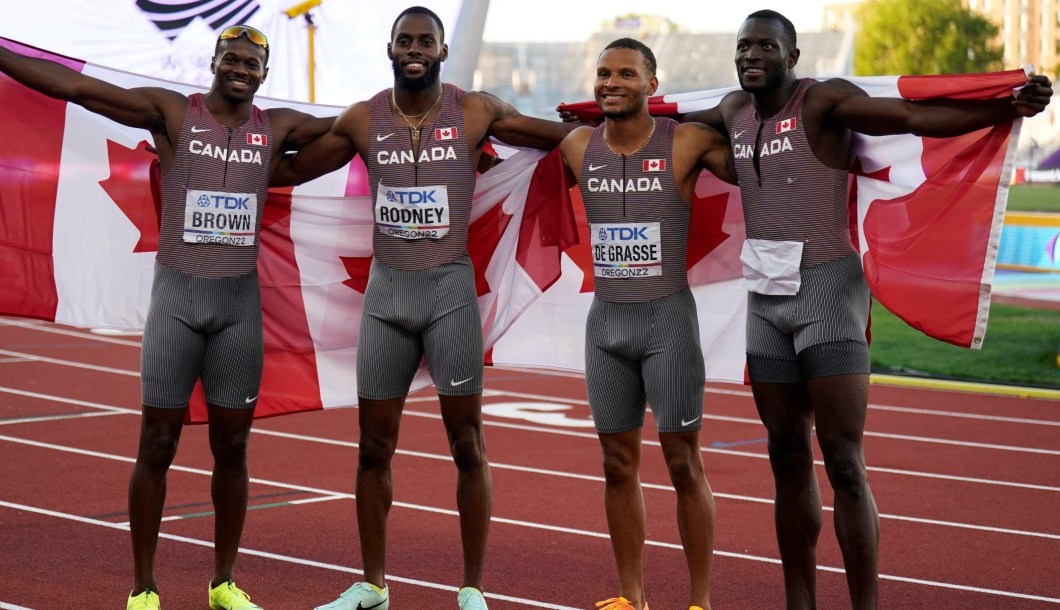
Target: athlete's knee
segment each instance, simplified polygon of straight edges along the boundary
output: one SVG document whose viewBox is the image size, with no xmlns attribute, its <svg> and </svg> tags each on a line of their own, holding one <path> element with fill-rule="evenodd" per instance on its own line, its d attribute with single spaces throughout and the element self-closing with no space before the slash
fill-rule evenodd
<svg viewBox="0 0 1060 610">
<path fill-rule="evenodd" d="M 359 471 L 376 471 L 389 469 L 394 454 L 396 450 L 396 440 L 373 435 L 362 434 L 359 442 L 358 467 Z"/>
<path fill-rule="evenodd" d="M 847 449 L 831 452 L 825 456 L 825 468 L 831 485 L 836 494 L 842 494 L 853 500 L 858 500 L 863 497 L 867 489 L 867 478 L 864 464 L 859 449 Z"/>
<path fill-rule="evenodd" d="M 608 484 L 622 484 L 635 480 L 638 475 L 638 463 L 634 456 L 627 452 L 615 451 L 605 451 L 603 458 L 603 470 L 605 479 Z"/>
<path fill-rule="evenodd" d="M 450 451 L 457 469 L 464 472 L 468 472 L 482 469 L 487 462 L 484 438 L 479 427 L 470 427 L 450 437 Z"/>
<path fill-rule="evenodd" d="M 803 439 L 785 438 L 770 436 L 767 447 L 771 467 L 778 482 L 791 479 L 803 479 L 812 473 L 813 465 L 812 447 Z"/>
<path fill-rule="evenodd" d="M 213 439 L 211 443 L 211 448 L 215 463 L 220 467 L 231 469 L 238 469 L 246 467 L 249 441 L 248 435 L 244 433 L 234 433 Z"/>
<path fill-rule="evenodd" d="M 678 494 L 695 491 L 705 480 L 701 459 L 698 452 L 692 454 L 682 451 L 677 455 L 669 456 L 666 461 L 671 481 Z"/>
</svg>

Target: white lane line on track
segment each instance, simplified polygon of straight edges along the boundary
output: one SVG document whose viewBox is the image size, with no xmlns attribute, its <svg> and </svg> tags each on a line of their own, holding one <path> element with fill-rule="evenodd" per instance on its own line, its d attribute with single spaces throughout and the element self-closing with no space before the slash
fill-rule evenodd
<svg viewBox="0 0 1060 610">
<path fill-rule="evenodd" d="M 878 516 L 882 519 L 917 523 L 928 525 L 1036 538 L 1060 540 L 1060 534 L 1011 529 L 882 513 Z M 134 464 L 135 458 L 1 435 L 1 441 Z M 574 473 L 495 462 L 490 462 L 491 468 L 598 483 L 603 483 L 603 476 Z M 252 483 L 325 496 L 317 500 L 300 500 L 294 502 L 320 501 L 337 498 L 354 498 L 352 494 L 285 483 L 268 479 L 252 478 Z M 253 428 L 253 433 L 262 435 L 357 449 L 358 444 L 351 441 L 328 439 L 292 433 Z M 401 449 L 395 451 L 399 455 L 445 462 L 451 462 L 451 456 Z M 716 492 L 714 497 L 738 501 L 772 505 L 772 499 Z M 200 475 L 211 476 L 209 470 L 173 465 L 171 470 Z M 648 482 L 642 482 L 644 488 L 673 493 L 672 487 Z M 434 510 L 429 507 L 406 504 L 407 508 L 422 510 Z M 823 506 L 825 511 L 834 511 L 833 507 Z"/>
<path fill-rule="evenodd" d="M 18 352 L 8 350 L 0 349 L 0 355 L 4 355 L 18 357 L 30 361 L 41 362 L 60 365 L 70 367 L 135 377 L 140 377 L 139 371 L 129 371 L 131 370 L 89 364 L 68 360 L 53 358 Z"/>
<path fill-rule="evenodd" d="M 358 575 L 363 575 L 363 570 L 281 554 L 240 547 L 239 553 L 247 555 L 310 567 Z M 119 524 L 26 505 L 12 503 L 0 500 L 0 507 L 8 508 L 107 528 L 128 531 L 128 524 Z M 553 610 L 580 610 L 577 608 L 523 598 L 487 592 L 483 594 L 486 598 L 520 604 L 527 607 L 546 608 Z M 458 587 L 417 579 L 387 574 L 387 580 L 417 586 L 456 593 Z M 210 541 L 160 532 L 159 538 L 176 541 L 212 549 L 214 543 Z"/>
<path fill-rule="evenodd" d="M 1060 604 L 1060 599 L 1022 593 L 884 574 L 880 574 L 879 579 L 1011 598 L 1025 599 Z M 0 506 L 119 530 L 128 530 L 128 524 L 119 524 L 0 500 Z M 309 560 L 291 556 L 244 548 L 240 548 L 239 553 L 307 566 L 362 575 L 363 571 L 353 568 Z M 607 533 L 545 525 L 517 520 L 493 517 L 492 521 L 506 524 L 605 540 L 610 538 Z M 531 607 L 551 608 L 558 610 L 578 610 L 573 608 L 491 593 L 486 593 L 487 598 L 525 604 Z M 780 559 L 715 550 L 714 555 L 737 559 L 779 565 Z M 388 575 L 389 580 L 431 588 L 455 592 L 458 588 L 425 581 Z M 212 548 L 212 542 L 164 533 L 159 533 L 161 538 Z M 644 545 L 682 551 L 681 545 L 647 540 Z M 817 565 L 819 571 L 841 574 L 846 573 L 842 567 Z M 457 511 L 434 508 L 428 512 L 456 517 L 460 516 Z M 393 506 L 423 510 L 419 506 L 395 501 Z M 335 494 L 331 497 L 354 497 L 350 494 Z"/>
<path fill-rule="evenodd" d="M 0 602 L 0 610 L 33 610 L 30 608 L 24 607 L 11 604 L 4 602 Z"/>
<path fill-rule="evenodd" d="M 19 327 L 41 332 L 76 337 L 86 340 L 140 348 L 142 342 L 93 334 L 88 331 L 82 331 L 56 326 L 50 323 L 20 319 L 0 318 L 0 326 Z"/>
</svg>

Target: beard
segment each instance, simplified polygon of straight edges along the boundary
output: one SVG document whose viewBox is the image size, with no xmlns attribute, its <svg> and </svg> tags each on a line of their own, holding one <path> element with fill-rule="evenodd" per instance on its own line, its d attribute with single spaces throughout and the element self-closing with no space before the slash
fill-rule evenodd
<svg viewBox="0 0 1060 610">
<path fill-rule="evenodd" d="M 437 81 L 440 75 L 441 63 L 430 63 L 426 72 L 421 76 L 413 78 L 405 76 L 402 70 L 398 60 L 392 60 L 392 67 L 396 86 L 405 89 L 413 91 L 419 91 L 427 89 Z"/>
</svg>

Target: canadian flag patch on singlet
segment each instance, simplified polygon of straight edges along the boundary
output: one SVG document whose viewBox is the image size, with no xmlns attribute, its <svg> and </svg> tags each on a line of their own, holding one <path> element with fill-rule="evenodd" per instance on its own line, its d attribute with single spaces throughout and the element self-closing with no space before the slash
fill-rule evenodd
<svg viewBox="0 0 1060 610">
<path fill-rule="evenodd" d="M 267 146 L 267 135 L 265 134 L 247 133 L 247 144 L 252 145 Z"/>
<path fill-rule="evenodd" d="M 797 126 L 797 120 L 794 116 L 792 118 L 776 122 L 776 134 L 781 134 L 786 132 L 795 130 Z"/>
<path fill-rule="evenodd" d="M 642 172 L 661 172 L 666 170 L 666 159 L 644 159 Z"/>
<path fill-rule="evenodd" d="M 443 128 L 437 128 L 434 133 L 436 141 L 455 140 L 458 136 L 458 131 L 456 127 L 447 127 Z"/>
</svg>

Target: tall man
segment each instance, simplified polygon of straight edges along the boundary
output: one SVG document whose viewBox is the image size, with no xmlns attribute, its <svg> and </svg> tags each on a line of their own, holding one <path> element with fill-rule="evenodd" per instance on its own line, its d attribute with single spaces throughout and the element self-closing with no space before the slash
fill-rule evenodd
<svg viewBox="0 0 1060 610">
<path fill-rule="evenodd" d="M 821 504 L 811 449 L 812 430 L 815 426 L 828 478 L 835 493 L 835 529 L 844 559 L 852 604 L 857 609 L 876 608 L 879 523 L 876 506 L 866 478 L 862 442 L 868 398 L 869 360 L 866 333 L 870 295 L 848 227 L 847 190 L 852 131 L 872 135 L 911 133 L 934 137 L 954 136 L 1044 110 L 1052 94 L 1050 79 L 1035 75 L 1014 99 L 982 101 L 935 100 L 922 102 L 870 97 L 860 88 L 839 78 L 821 82 L 796 78 L 794 70 L 800 56 L 792 23 L 775 11 L 765 10 L 749 14 L 738 34 L 735 62 L 742 91 L 731 93 L 714 109 L 687 114 L 683 120 L 706 123 L 729 135 L 741 188 L 748 238 L 743 254 L 745 277 L 756 279 L 748 301 L 747 360 L 752 388 L 759 414 L 767 429 L 770 461 L 775 477 L 775 519 L 789 610 L 815 608 L 815 549 L 821 526 Z"/>
<path fill-rule="evenodd" d="M 580 188 L 589 221 L 594 265 L 595 294 L 587 320 L 585 349 L 587 394 L 602 448 L 605 477 L 605 510 L 619 577 L 620 595 L 597 604 L 602 610 L 646 610 L 642 563 L 646 516 L 639 478 L 642 432 L 647 401 L 652 406 L 666 463 L 677 495 L 677 520 L 691 580 L 690 609 L 708 610 L 714 524 L 714 499 L 705 476 L 699 443 L 705 374 L 695 302 L 687 281 L 687 247 L 691 208 L 700 171 L 705 168 L 735 183 L 731 156 L 725 137 L 713 128 L 695 123 L 679 124 L 671 119 L 650 117 L 646 101 L 658 89 L 655 55 L 640 41 L 624 38 L 611 42 L 598 58 L 594 90 L 596 102 L 606 118 L 598 128 L 580 127 L 567 136 L 560 148 L 567 167 Z"/>
<path fill-rule="evenodd" d="M 264 34 L 244 25 L 222 30 L 210 66 L 215 78 L 208 93 L 188 96 L 163 88 L 123 89 L 51 62 L 28 58 L 0 47 L 0 70 L 28 87 L 55 98 L 70 101 L 119 123 L 151 131 L 162 168 L 162 216 L 151 303 L 144 333 L 141 366 L 143 412 L 138 454 L 129 485 L 129 506 L 135 581 L 126 607 L 130 610 L 157 610 L 160 606 L 154 561 L 166 488 L 166 475 L 175 453 L 195 380 L 201 379 L 208 404 L 210 444 L 215 463 L 211 488 L 215 511 L 215 569 L 207 591 L 211 610 L 259 609 L 233 582 L 234 565 L 245 518 L 248 498 L 247 445 L 263 367 L 262 319 L 256 264 L 263 206 L 269 180 L 284 151 L 297 149 L 326 130 L 332 122 L 289 109 L 261 110 L 253 105 L 254 94 L 268 74 L 269 44 Z M 229 224 L 244 224 L 248 229 L 230 236 L 220 231 L 204 231 L 194 222 L 195 214 L 208 214 Z M 242 202 L 238 209 L 228 210 L 221 203 L 234 198 Z"/>
<path fill-rule="evenodd" d="M 300 182 L 340 168 L 359 152 L 368 167 L 375 213 L 374 257 L 360 322 L 357 365 L 360 437 L 356 490 L 357 520 L 366 581 L 355 584 L 321 610 L 388 609 L 389 592 L 385 582 L 386 525 L 392 498 L 391 462 L 397 444 L 401 413 L 416 369 L 424 356 L 438 392 L 443 420 L 458 473 L 457 494 L 465 572 L 457 603 L 466 610 L 487 608 L 480 589 L 491 506 L 491 483 L 482 431 L 483 341 L 472 266 L 466 250 L 475 174 L 484 144 L 489 135 L 513 145 L 550 149 L 556 147 L 572 126 L 526 117 L 490 94 L 463 91 L 439 80 L 440 69 L 448 54 L 443 25 L 432 11 L 415 5 L 402 12 L 394 22 L 387 52 L 393 66 L 394 86 L 343 110 L 328 133 L 299 153 L 277 174 L 276 183 Z"/>
</svg>

